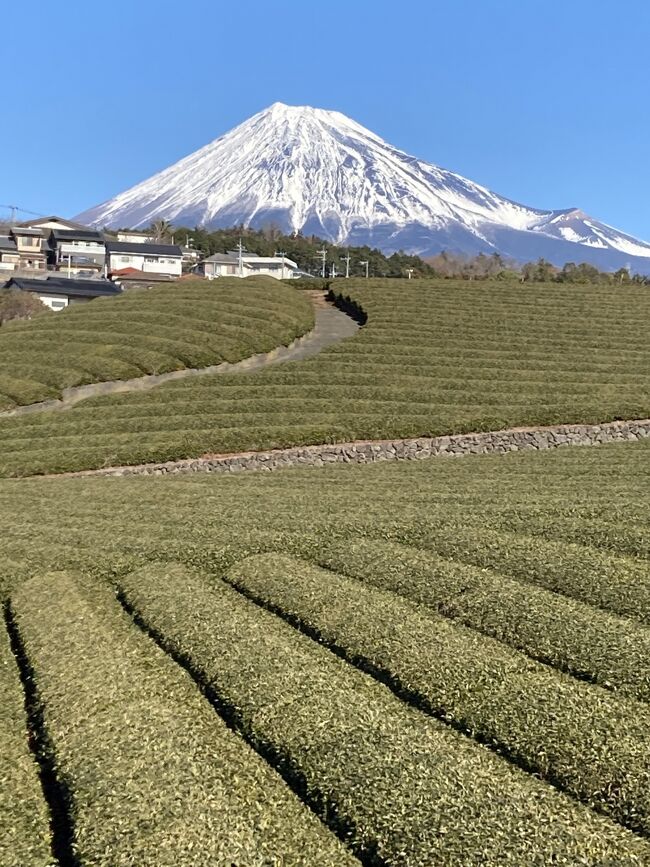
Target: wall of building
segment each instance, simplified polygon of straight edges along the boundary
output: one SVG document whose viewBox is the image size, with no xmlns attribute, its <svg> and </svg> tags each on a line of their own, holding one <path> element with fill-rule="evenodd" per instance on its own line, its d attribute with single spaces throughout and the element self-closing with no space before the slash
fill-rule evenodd
<svg viewBox="0 0 650 867">
<path fill-rule="evenodd" d="M 38 296 L 41 301 L 52 310 L 61 310 L 68 306 L 69 300 L 67 296 L 50 294 L 39 294 Z"/>
</svg>

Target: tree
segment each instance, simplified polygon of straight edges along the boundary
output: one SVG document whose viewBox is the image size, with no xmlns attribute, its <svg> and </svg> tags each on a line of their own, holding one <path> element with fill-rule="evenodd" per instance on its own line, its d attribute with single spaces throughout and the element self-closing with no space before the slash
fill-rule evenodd
<svg viewBox="0 0 650 867">
<path fill-rule="evenodd" d="M 152 223 L 151 230 L 153 236 L 153 240 L 159 243 L 170 243 L 173 235 L 173 226 L 169 221 L 160 219 Z"/>
<path fill-rule="evenodd" d="M 51 311 L 35 294 L 17 289 L 4 289 L 0 291 L 0 325 L 12 320 L 30 319 L 34 316 L 43 314 Z"/>
</svg>

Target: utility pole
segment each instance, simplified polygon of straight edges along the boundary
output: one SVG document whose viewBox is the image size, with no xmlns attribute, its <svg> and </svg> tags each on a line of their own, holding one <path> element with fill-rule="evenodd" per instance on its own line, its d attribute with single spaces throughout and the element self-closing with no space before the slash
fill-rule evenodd
<svg viewBox="0 0 650 867">
<path fill-rule="evenodd" d="M 324 280 L 326 275 L 327 251 L 325 247 L 321 250 L 317 251 L 318 254 L 321 259 L 322 263 L 321 275 Z"/>
<path fill-rule="evenodd" d="M 331 268 L 330 272 L 330 276 L 333 278 L 337 278 L 336 266 L 333 262 Z"/>
<path fill-rule="evenodd" d="M 369 273 L 369 261 L 365 260 L 359 262 L 360 265 L 365 266 L 365 278 L 368 279 Z"/>
<path fill-rule="evenodd" d="M 281 252 L 276 251 L 274 254 L 275 257 L 280 256 L 281 256 L 282 260 L 281 271 L 281 279 L 285 279 L 285 255 L 286 255 L 285 251 L 279 251 Z"/>
<path fill-rule="evenodd" d="M 406 269 L 408 276 L 409 281 L 412 277 L 412 273 L 414 272 L 414 269 L 413 268 L 410 268 Z"/>
<path fill-rule="evenodd" d="M 238 252 L 238 275 L 240 278 L 243 277 L 243 253 L 244 249 L 242 241 L 241 236 L 240 237 L 237 248 Z"/>
<path fill-rule="evenodd" d="M 349 254 L 349 249 L 346 256 L 341 256 L 341 260 L 346 262 L 346 267 L 345 278 L 349 278 L 349 269 L 351 258 Z"/>
</svg>

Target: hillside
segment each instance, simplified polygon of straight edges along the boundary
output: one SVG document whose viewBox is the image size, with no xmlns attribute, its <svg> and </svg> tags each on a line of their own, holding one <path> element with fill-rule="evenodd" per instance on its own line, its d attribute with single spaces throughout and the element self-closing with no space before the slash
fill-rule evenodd
<svg viewBox="0 0 650 867">
<path fill-rule="evenodd" d="M 650 861 L 650 643 L 648 455 L 649 443 L 500 457 L 242 475 L 120 480 L 43 479 L 0 482 L 0 519 L 15 530 L 0 539 L 8 635 L 0 643 L 2 773 L 8 782 L 0 818 L 0 860 L 25 867 L 59 864 L 193 867 L 198 863 L 314 865 L 395 864 L 404 867 L 496 867 L 554 863 L 644 865 Z M 65 784 L 41 789 L 37 775 L 37 749 L 48 780 Z M 26 689 L 32 751 L 24 737 Z M 50 816 L 56 844 L 50 856 Z"/>
<path fill-rule="evenodd" d="M 308 297 L 270 278 L 256 277 L 242 281 L 234 278 L 214 282 L 189 280 L 150 289 L 132 290 L 117 298 L 96 300 L 89 304 L 73 305 L 56 314 L 4 325 L 0 330 L 0 411 L 61 396 L 64 389 L 95 382 L 128 379 L 189 368 L 199 368 L 240 359 L 287 344 L 313 326 L 313 311 Z"/>
<path fill-rule="evenodd" d="M 509 286 L 451 281 L 350 281 L 343 286 L 367 315 L 367 323 L 356 335 L 306 361 L 289 362 L 258 372 L 211 376 L 164 385 L 147 393 L 89 399 L 66 411 L 0 419 L 0 434 L 3 444 L 0 466 L 2 475 L 20 475 L 88 468 L 311 443 L 432 435 L 532 425 L 574 422 L 596 423 L 619 418 L 644 418 L 650 415 L 650 352 L 646 335 L 650 298 L 643 286 L 575 286 L 534 284 Z"/>
</svg>

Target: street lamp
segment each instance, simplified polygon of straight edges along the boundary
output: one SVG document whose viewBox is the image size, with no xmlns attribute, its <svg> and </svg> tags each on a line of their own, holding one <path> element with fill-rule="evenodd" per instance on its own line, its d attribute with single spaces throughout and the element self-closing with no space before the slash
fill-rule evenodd
<svg viewBox="0 0 650 867">
<path fill-rule="evenodd" d="M 365 266 L 365 278 L 368 279 L 369 263 L 367 260 L 364 260 L 359 262 L 360 265 Z"/>
<path fill-rule="evenodd" d="M 406 269 L 408 276 L 409 281 L 412 277 L 412 273 L 414 272 L 414 269 L 413 268 L 410 268 Z"/>
</svg>

